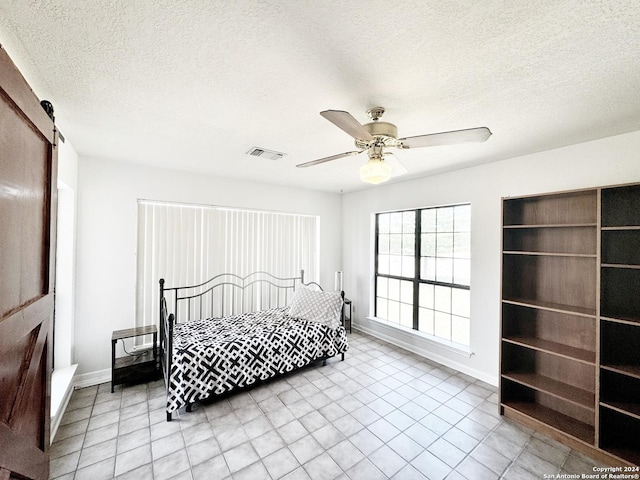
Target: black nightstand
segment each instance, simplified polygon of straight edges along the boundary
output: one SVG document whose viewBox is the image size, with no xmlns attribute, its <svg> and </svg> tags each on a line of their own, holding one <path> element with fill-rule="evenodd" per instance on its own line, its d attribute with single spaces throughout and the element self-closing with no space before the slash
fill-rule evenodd
<svg viewBox="0 0 640 480">
<path fill-rule="evenodd" d="M 350 299 L 344 298 L 344 302 L 342 314 L 342 323 L 344 328 L 348 330 L 351 334 L 352 318 L 352 302 Z"/>
<path fill-rule="evenodd" d="M 157 354 L 157 327 L 153 325 L 148 326 L 114 331 L 112 335 L 112 372 L 111 391 L 113 394 L 115 385 L 127 383 L 135 383 L 152 380 L 156 379 L 158 374 L 158 362 L 159 358 Z M 132 355 L 116 358 L 115 355 L 117 341 L 144 335 L 153 335 L 153 346 L 150 348 L 138 350 Z"/>
</svg>

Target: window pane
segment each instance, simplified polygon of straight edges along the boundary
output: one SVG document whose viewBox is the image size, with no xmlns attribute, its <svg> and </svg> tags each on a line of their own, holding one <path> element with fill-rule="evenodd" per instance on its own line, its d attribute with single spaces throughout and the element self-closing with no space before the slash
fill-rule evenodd
<svg viewBox="0 0 640 480">
<path fill-rule="evenodd" d="M 415 262 L 414 257 L 402 256 L 402 277 L 415 277 Z"/>
<path fill-rule="evenodd" d="M 386 234 L 378 235 L 378 253 L 389 253 L 389 235 Z"/>
<path fill-rule="evenodd" d="M 451 333 L 451 341 L 459 343 L 470 347 L 470 322 L 469 318 L 465 318 L 456 316 L 452 316 L 451 319 L 452 324 Z"/>
<path fill-rule="evenodd" d="M 451 288 L 442 286 L 435 286 L 434 290 L 435 306 L 435 310 L 443 312 L 451 312 Z"/>
<path fill-rule="evenodd" d="M 388 234 L 381 234 L 378 238 L 378 253 L 386 254 L 389 253 L 390 245 L 390 238 Z"/>
<path fill-rule="evenodd" d="M 396 279 L 389 279 L 388 292 L 388 298 L 391 300 L 399 301 L 400 297 L 400 281 Z"/>
<path fill-rule="evenodd" d="M 389 233 L 389 228 L 390 214 L 379 214 L 378 217 L 378 227 L 379 233 Z"/>
<path fill-rule="evenodd" d="M 436 209 L 427 209 L 423 210 L 422 209 L 421 228 L 422 232 L 436 232 Z"/>
<path fill-rule="evenodd" d="M 425 280 L 435 281 L 436 265 L 436 259 L 433 257 L 422 257 L 421 260 L 421 278 Z"/>
<path fill-rule="evenodd" d="M 402 212 L 396 212 L 390 214 L 390 233 L 402 233 L 403 220 L 403 216 Z"/>
<path fill-rule="evenodd" d="M 453 257 L 453 241 L 454 237 L 453 233 L 438 233 L 436 241 L 437 241 L 437 247 L 436 251 L 438 257 Z"/>
<path fill-rule="evenodd" d="M 453 207 L 443 207 L 437 209 L 437 232 L 453 232 Z"/>
<path fill-rule="evenodd" d="M 402 257 L 398 255 L 391 255 L 390 258 L 389 274 L 391 275 L 400 276 L 402 275 Z"/>
<path fill-rule="evenodd" d="M 451 314 L 436 311 L 434 319 L 434 335 L 447 340 L 451 340 Z"/>
<path fill-rule="evenodd" d="M 457 288 L 452 288 L 452 304 L 451 313 L 460 316 L 470 318 L 470 292 L 471 291 Z"/>
<path fill-rule="evenodd" d="M 395 323 L 399 323 L 400 317 L 400 303 L 395 301 L 389 301 L 388 304 L 388 315 L 387 320 L 388 320 Z"/>
<path fill-rule="evenodd" d="M 453 258 L 436 258 L 436 281 L 446 283 L 452 283 L 453 279 Z"/>
<path fill-rule="evenodd" d="M 415 234 L 403 234 L 402 239 L 402 255 L 409 255 L 414 256 L 415 252 Z"/>
<path fill-rule="evenodd" d="M 404 303 L 413 304 L 413 283 L 408 281 L 401 281 L 401 295 L 400 300 Z"/>
<path fill-rule="evenodd" d="M 389 252 L 394 255 L 398 255 L 402 254 L 402 235 L 400 234 L 392 234 L 388 237 L 390 237 L 390 243 Z"/>
<path fill-rule="evenodd" d="M 470 233 L 466 232 L 462 233 L 454 233 L 454 257 L 459 258 L 470 258 Z"/>
<path fill-rule="evenodd" d="M 453 283 L 461 285 L 470 286 L 470 260 L 466 259 L 454 259 L 454 268 Z"/>
<path fill-rule="evenodd" d="M 406 304 L 402 303 L 400 313 L 400 324 L 404 326 L 409 328 L 413 328 L 413 308 L 411 304 Z"/>
<path fill-rule="evenodd" d="M 415 233 L 415 211 L 407 211 L 403 213 L 403 233 Z"/>
<path fill-rule="evenodd" d="M 380 275 L 377 279 L 377 296 L 386 298 L 388 294 L 388 279 L 385 277 L 380 277 Z"/>
<path fill-rule="evenodd" d="M 428 308 L 433 309 L 435 305 L 434 302 L 434 285 L 428 284 L 420 284 L 419 293 L 420 298 L 419 299 L 419 303 L 420 307 Z"/>
<path fill-rule="evenodd" d="M 421 239 L 421 256 L 435 256 L 436 252 L 436 233 L 423 233 Z"/>
<path fill-rule="evenodd" d="M 470 223 L 471 205 L 460 205 L 455 207 L 454 208 L 454 231 L 459 232 L 470 232 Z"/>
<path fill-rule="evenodd" d="M 378 273 L 381 274 L 389 274 L 389 255 L 378 255 Z"/>
<path fill-rule="evenodd" d="M 429 309 L 421 308 L 419 310 L 419 331 L 432 335 L 434 334 L 434 311 Z"/>
<path fill-rule="evenodd" d="M 388 301 L 385 299 L 381 298 L 377 298 L 376 311 L 376 316 L 379 318 L 383 319 L 387 319 L 388 317 Z"/>
</svg>

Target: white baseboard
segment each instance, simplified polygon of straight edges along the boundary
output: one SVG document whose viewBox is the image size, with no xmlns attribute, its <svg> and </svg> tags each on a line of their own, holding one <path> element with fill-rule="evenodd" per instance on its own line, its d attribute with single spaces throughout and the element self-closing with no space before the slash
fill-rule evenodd
<svg viewBox="0 0 640 480">
<path fill-rule="evenodd" d="M 111 368 L 101 370 L 78 375 L 74 376 L 74 386 L 76 389 L 89 387 L 100 384 L 105 383 L 111 382 Z"/>
<path fill-rule="evenodd" d="M 54 439 L 61 421 L 70 399 L 73 391 L 74 381 L 74 375 L 78 365 L 72 365 L 64 368 L 56 368 L 52 374 L 51 385 L 51 405 L 50 410 L 51 414 L 50 427 L 50 442 L 52 443 Z"/>
<path fill-rule="evenodd" d="M 352 325 L 354 329 L 370 335 L 407 350 L 411 352 L 441 364 L 494 386 L 498 385 L 497 378 L 480 371 L 454 361 L 452 359 L 444 357 L 438 354 L 405 341 L 399 336 L 386 334 L 382 331 L 368 327 L 360 323 Z M 397 332 L 400 334 L 404 332 Z"/>
</svg>

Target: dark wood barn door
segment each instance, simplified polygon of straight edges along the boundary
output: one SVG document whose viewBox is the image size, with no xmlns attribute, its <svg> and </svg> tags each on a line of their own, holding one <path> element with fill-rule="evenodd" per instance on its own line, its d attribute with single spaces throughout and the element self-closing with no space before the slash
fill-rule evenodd
<svg viewBox="0 0 640 480">
<path fill-rule="evenodd" d="M 53 290 L 55 256 L 55 202 L 57 157 L 54 126 L 37 99 L 2 47 L 0 47 L 0 480 L 14 478 L 47 479 L 49 472 L 50 385 L 52 352 Z"/>
</svg>

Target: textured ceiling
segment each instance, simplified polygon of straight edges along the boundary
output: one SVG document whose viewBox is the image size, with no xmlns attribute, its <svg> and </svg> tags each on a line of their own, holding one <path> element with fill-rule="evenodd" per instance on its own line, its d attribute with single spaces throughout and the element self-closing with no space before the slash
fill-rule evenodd
<svg viewBox="0 0 640 480">
<path fill-rule="evenodd" d="M 640 1 L 567 0 L 487 1 L 374 0 L 358 1 L 64 0 L 0 0 L 0 41 L 29 80 L 39 97 L 53 100 L 59 127 L 80 154 L 164 167 L 332 191 L 351 191 L 365 187 L 358 178 L 358 167 L 367 160 L 364 154 L 305 169 L 296 169 L 295 164 L 355 149 L 350 137 L 317 114 L 324 109 L 348 110 L 362 123 L 367 122 L 366 109 L 377 104 L 387 108 L 383 120 L 397 124 L 401 137 L 481 126 L 489 127 L 494 135 L 485 143 L 427 148 L 395 152 L 410 173 L 393 181 L 446 171 L 640 129 Z M 245 153 L 254 145 L 287 153 L 280 161 L 248 157 Z"/>
</svg>

